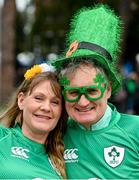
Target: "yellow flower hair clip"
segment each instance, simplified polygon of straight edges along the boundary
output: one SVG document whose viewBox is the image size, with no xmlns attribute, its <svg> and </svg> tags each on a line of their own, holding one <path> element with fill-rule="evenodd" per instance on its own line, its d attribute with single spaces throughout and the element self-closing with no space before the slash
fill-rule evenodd
<svg viewBox="0 0 139 180">
<path fill-rule="evenodd" d="M 55 70 L 55 68 L 51 65 L 45 64 L 47 63 L 43 63 L 39 65 L 35 65 L 26 71 L 25 75 L 24 73 L 25 80 L 30 80 L 32 78 L 37 74 L 44 72 L 49 72 L 47 71 L 54 72 Z"/>
</svg>

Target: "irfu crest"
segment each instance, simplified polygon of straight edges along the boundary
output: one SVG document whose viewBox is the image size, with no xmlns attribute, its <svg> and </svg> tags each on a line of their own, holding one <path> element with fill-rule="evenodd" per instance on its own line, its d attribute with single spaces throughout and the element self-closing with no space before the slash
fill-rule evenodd
<svg viewBox="0 0 139 180">
<path fill-rule="evenodd" d="M 124 148 L 123 148 L 116 146 L 112 146 L 110 147 L 104 148 L 104 156 L 105 160 L 109 166 L 114 167 L 112 168 L 119 166 L 117 165 L 121 164 L 122 161 L 124 157 L 124 152 L 125 152 Z"/>
</svg>

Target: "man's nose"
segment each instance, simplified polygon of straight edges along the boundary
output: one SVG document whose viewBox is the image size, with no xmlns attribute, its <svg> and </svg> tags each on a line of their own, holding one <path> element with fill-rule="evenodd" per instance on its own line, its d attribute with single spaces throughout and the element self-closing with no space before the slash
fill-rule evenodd
<svg viewBox="0 0 139 180">
<path fill-rule="evenodd" d="M 84 96 L 86 95 L 81 95 L 80 99 L 78 100 L 78 104 L 81 106 L 86 106 L 91 102 Z"/>
</svg>

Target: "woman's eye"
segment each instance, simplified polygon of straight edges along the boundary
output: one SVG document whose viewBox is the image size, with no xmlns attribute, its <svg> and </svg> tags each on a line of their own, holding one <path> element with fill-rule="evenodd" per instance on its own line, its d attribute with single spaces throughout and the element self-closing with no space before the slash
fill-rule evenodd
<svg viewBox="0 0 139 180">
<path fill-rule="evenodd" d="M 52 104 L 57 105 L 59 104 L 59 101 L 55 100 L 56 101 L 52 101 Z"/>
<path fill-rule="evenodd" d="M 58 104 L 58 101 L 54 101 L 51 103 Z"/>
<path fill-rule="evenodd" d="M 37 96 L 34 98 L 37 100 L 42 100 L 44 98 Z"/>
</svg>

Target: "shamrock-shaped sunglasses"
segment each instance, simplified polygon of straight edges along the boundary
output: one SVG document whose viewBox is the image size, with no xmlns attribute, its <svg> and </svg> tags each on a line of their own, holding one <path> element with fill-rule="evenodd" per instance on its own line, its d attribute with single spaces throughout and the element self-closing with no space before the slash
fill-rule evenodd
<svg viewBox="0 0 139 180">
<path fill-rule="evenodd" d="M 101 85 L 96 86 L 94 85 L 90 86 L 76 87 L 64 87 L 64 90 L 62 92 L 63 95 L 65 100 L 72 103 L 73 102 L 77 102 L 83 94 L 89 101 L 94 101 L 98 100 L 102 98 L 107 87 L 107 83 L 105 83 L 104 86 L 99 86 Z"/>
</svg>

